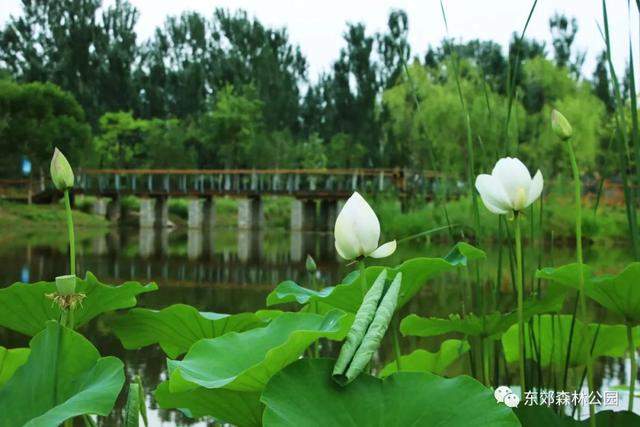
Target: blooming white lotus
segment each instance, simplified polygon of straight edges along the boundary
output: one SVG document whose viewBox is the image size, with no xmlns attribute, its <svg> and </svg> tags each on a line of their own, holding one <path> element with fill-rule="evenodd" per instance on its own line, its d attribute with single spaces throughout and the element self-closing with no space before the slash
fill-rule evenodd
<svg viewBox="0 0 640 427">
<path fill-rule="evenodd" d="M 496 214 L 506 214 L 513 211 L 519 211 L 525 209 L 540 197 L 543 187 L 543 177 L 539 169 L 532 179 L 526 166 L 517 158 L 506 157 L 498 160 L 492 171 L 491 175 L 481 174 L 476 178 L 475 185 L 487 209 Z"/>
<path fill-rule="evenodd" d="M 394 240 L 378 247 L 380 235 L 380 226 L 379 221 L 374 211 L 366 201 L 358 192 L 354 192 L 353 194 L 347 201 L 337 217 L 334 230 L 335 246 L 338 253 L 341 257 L 347 260 L 352 260 L 364 256 L 368 256 L 374 258 L 384 258 L 394 253 L 396 249 L 396 241 Z"/>
</svg>

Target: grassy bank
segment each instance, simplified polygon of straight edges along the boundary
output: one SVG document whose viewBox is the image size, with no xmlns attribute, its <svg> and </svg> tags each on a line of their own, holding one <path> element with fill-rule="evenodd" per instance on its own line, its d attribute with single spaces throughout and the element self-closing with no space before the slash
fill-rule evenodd
<svg viewBox="0 0 640 427">
<path fill-rule="evenodd" d="M 41 205 L 30 205 L 4 201 L 0 201 L 0 243 L 7 247 L 4 243 L 17 239 L 36 245 L 40 242 L 61 247 L 66 247 L 67 241 L 66 219 L 63 204 Z M 74 213 L 74 223 L 76 227 L 76 236 L 78 240 L 102 234 L 109 225 L 108 221 L 101 217 L 83 212 L 76 209 Z"/>
<path fill-rule="evenodd" d="M 373 207 L 380 218 L 384 235 L 402 239 L 432 229 L 452 224 L 455 235 L 471 235 L 474 223 L 470 199 L 463 198 L 458 200 L 448 202 L 446 206 L 442 204 L 429 203 L 422 206 L 414 206 L 409 212 L 402 212 L 399 201 L 390 199 L 380 199 L 375 201 Z M 608 244 L 628 242 L 628 227 L 624 207 L 601 205 L 595 213 L 593 202 L 585 201 L 582 234 L 590 241 L 603 244 Z M 557 242 L 565 242 L 574 240 L 575 214 L 573 201 L 567 197 L 549 197 L 544 200 L 542 211 L 542 223 L 545 237 L 548 241 L 553 238 Z M 495 239 L 498 234 L 498 216 L 490 213 L 484 206 L 479 206 L 482 237 Z M 538 228 L 540 220 L 540 204 L 535 204 L 533 208 L 525 212 L 527 232 L 530 230 L 532 218 L 534 227 Z M 447 237 L 448 230 L 438 232 L 438 236 Z"/>
</svg>

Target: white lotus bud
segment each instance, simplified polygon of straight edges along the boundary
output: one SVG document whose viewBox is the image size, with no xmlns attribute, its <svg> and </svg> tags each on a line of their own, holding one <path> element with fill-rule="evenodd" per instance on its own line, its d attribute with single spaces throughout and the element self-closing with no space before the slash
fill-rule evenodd
<svg viewBox="0 0 640 427">
<path fill-rule="evenodd" d="M 352 260 L 360 257 L 367 256 L 375 258 L 384 258 L 394 253 L 396 249 L 396 240 L 378 246 L 380 235 L 380 226 L 379 221 L 374 211 L 362 196 L 355 191 L 352 196 L 348 199 L 338 216 L 335 225 L 334 233 L 336 250 L 341 257 L 347 260 Z"/>
</svg>

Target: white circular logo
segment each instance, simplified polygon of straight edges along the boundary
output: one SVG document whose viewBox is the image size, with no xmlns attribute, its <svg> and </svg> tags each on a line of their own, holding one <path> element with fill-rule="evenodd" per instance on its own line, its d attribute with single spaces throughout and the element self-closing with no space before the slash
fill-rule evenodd
<svg viewBox="0 0 640 427">
<path fill-rule="evenodd" d="M 510 393 L 504 397 L 504 401 L 505 405 L 511 408 L 513 408 L 517 407 L 520 401 L 520 399 L 516 394 L 512 393 Z"/>
<path fill-rule="evenodd" d="M 500 403 L 504 402 L 505 397 L 510 394 L 513 394 L 512 390 L 507 386 L 499 386 L 494 392 L 494 396 L 497 402 L 501 402 Z"/>
</svg>

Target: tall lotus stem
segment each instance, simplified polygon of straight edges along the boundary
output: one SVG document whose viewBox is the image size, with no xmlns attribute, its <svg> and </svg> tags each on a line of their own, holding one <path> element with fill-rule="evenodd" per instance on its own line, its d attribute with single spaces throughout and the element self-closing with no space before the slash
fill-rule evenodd
<svg viewBox="0 0 640 427">
<path fill-rule="evenodd" d="M 579 293 L 580 315 L 581 319 L 585 325 L 588 325 L 586 297 L 585 293 L 584 278 L 582 240 L 582 222 L 581 199 L 581 182 L 580 175 L 571 139 L 573 133 L 571 125 L 565 117 L 557 110 L 552 110 L 551 120 L 552 129 L 566 144 L 570 160 L 574 183 L 574 187 L 576 219 L 576 254 L 579 272 Z M 593 365 L 591 355 L 589 355 L 587 361 L 587 375 L 589 392 L 591 393 L 594 388 L 593 373 Z M 590 425 L 595 426 L 595 409 L 594 405 L 590 403 L 589 407 L 590 419 Z"/>
<path fill-rule="evenodd" d="M 522 256 L 521 234 L 520 219 L 519 212 L 515 212 L 515 229 L 516 263 L 516 282 L 517 300 L 518 334 L 519 376 L 521 390 L 521 394 L 524 398 L 526 388 L 525 377 L 524 323 L 523 304 L 524 296 Z"/>
<path fill-rule="evenodd" d="M 69 242 L 70 260 L 70 275 L 76 276 L 76 261 L 75 244 L 75 240 L 73 220 L 70 202 L 69 190 L 67 188 L 64 192 L 64 199 L 66 215 L 67 229 Z"/>
<path fill-rule="evenodd" d="M 637 376 L 637 363 L 635 347 L 633 335 L 633 329 L 631 325 L 627 324 L 627 332 L 628 348 L 629 354 L 631 361 L 631 368 L 629 384 L 629 394 L 628 411 L 633 412 L 635 389 L 635 384 Z"/>
</svg>

